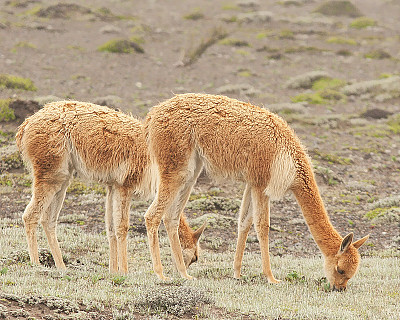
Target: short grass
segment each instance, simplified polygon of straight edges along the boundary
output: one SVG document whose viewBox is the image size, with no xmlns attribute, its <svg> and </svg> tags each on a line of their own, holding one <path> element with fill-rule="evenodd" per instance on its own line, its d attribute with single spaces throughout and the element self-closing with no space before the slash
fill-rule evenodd
<svg viewBox="0 0 400 320">
<path fill-rule="evenodd" d="M 369 27 L 378 25 L 377 24 L 377 23 L 374 19 L 367 17 L 360 17 L 355 19 L 350 23 L 350 27 L 352 28 L 359 29 L 363 29 Z"/>
<path fill-rule="evenodd" d="M 298 258 L 290 256 L 272 257 L 272 267 L 276 277 L 285 281 L 277 285 L 270 285 L 260 273 L 260 254 L 252 252 L 244 254 L 243 280 L 236 280 L 232 277 L 233 247 L 223 253 L 203 252 L 199 262 L 190 267 L 189 272 L 198 279 L 184 282 L 171 268 L 170 252 L 167 239 L 161 236 L 161 253 L 166 275 L 173 277 L 172 281 L 160 282 L 153 273 L 145 236 L 130 236 L 129 241 L 129 260 L 130 272 L 127 278 L 108 274 L 108 243 L 105 235 L 84 233 L 78 226 L 60 223 L 58 235 L 67 264 L 68 270 L 63 273 L 51 267 L 31 266 L 27 261 L 26 246 L 21 220 L 2 219 L 0 221 L 0 293 L 20 296 L 62 298 L 62 305 L 68 305 L 70 316 L 78 315 L 76 306 L 90 310 L 111 310 L 114 315 L 125 315 L 120 319 L 133 319 L 136 313 L 145 316 L 156 315 L 162 318 L 181 317 L 203 319 L 237 319 L 247 315 L 252 318 L 275 319 L 398 319 L 400 315 L 398 306 L 400 298 L 400 259 L 395 257 L 383 258 L 374 257 L 364 258 L 359 273 L 350 281 L 347 292 L 327 292 L 324 288 L 322 261 L 320 257 Z M 39 247 L 48 248 L 43 232 L 39 229 Z"/>
</svg>

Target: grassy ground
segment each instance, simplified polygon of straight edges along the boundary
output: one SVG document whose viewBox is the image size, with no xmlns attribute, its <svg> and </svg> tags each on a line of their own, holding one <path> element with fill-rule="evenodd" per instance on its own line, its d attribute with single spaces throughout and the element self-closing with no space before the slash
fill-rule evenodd
<svg viewBox="0 0 400 320">
<path fill-rule="evenodd" d="M 140 316 L 168 318 L 180 317 L 189 318 L 208 318 L 212 319 L 231 318 L 299 319 L 397 319 L 400 315 L 398 306 L 400 301 L 400 261 L 398 257 L 365 257 L 358 275 L 352 280 L 346 293 L 326 292 L 322 268 L 322 259 L 318 257 L 302 258 L 290 256 L 272 258 L 272 266 L 276 276 L 284 281 L 277 285 L 270 285 L 260 273 L 260 254 L 252 252 L 246 253 L 244 260 L 243 280 L 236 280 L 232 277 L 233 245 L 223 253 L 204 251 L 200 262 L 190 268 L 191 274 L 196 277 L 196 281 L 183 281 L 171 267 L 169 248 L 165 237 L 161 239 L 162 255 L 167 274 L 174 276 L 171 282 L 159 282 L 152 270 L 145 236 L 134 236 L 129 239 L 129 263 L 131 272 L 125 277 L 108 274 L 108 248 L 106 236 L 102 234 L 83 233 L 80 227 L 72 225 L 60 225 L 59 235 L 69 270 L 63 274 L 53 267 L 43 266 L 31 266 L 28 261 L 23 230 L 20 220 L 2 219 L 0 223 L 0 242 L 2 266 L 0 278 L 1 292 L 0 307 L 7 304 L 10 294 L 16 295 L 21 309 L 28 303 L 33 303 L 28 297 L 53 297 L 52 307 L 57 306 L 55 314 L 62 319 L 78 318 L 87 319 L 94 315 L 112 315 L 114 319 L 133 319 Z M 40 229 L 40 247 L 47 247 L 43 233 Z M 41 258 L 51 264 L 47 251 L 42 250 Z"/>
</svg>

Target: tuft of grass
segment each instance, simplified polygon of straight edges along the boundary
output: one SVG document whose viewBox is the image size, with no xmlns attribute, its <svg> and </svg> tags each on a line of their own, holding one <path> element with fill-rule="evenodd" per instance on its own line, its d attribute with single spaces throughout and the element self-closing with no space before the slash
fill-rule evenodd
<svg viewBox="0 0 400 320">
<path fill-rule="evenodd" d="M 0 89 L 4 88 L 13 89 L 19 89 L 29 91 L 36 91 L 37 89 L 29 78 L 24 78 L 8 74 L 0 74 Z"/>
<path fill-rule="evenodd" d="M 365 54 L 364 55 L 365 58 L 372 59 L 376 59 L 380 60 L 383 59 L 387 59 L 391 58 L 391 55 L 385 51 L 381 49 L 377 49 L 379 50 L 374 50 L 369 52 Z"/>
<path fill-rule="evenodd" d="M 322 160 L 328 161 L 330 164 L 337 163 L 335 164 L 349 165 L 353 163 L 353 162 L 351 159 L 342 157 L 337 155 L 324 153 L 317 149 L 313 150 L 313 152 L 316 156 L 318 158 Z"/>
<path fill-rule="evenodd" d="M 227 32 L 224 30 L 220 28 L 214 27 L 211 31 L 208 36 L 207 36 L 201 40 L 199 44 L 193 48 L 185 52 L 184 55 L 182 62 L 183 66 L 187 66 L 192 64 L 197 61 L 206 50 L 213 45 L 227 36 Z"/>
<path fill-rule="evenodd" d="M 318 91 L 318 90 L 331 89 L 337 89 L 343 87 L 345 84 L 346 86 L 346 81 L 340 79 L 334 78 L 330 78 L 327 77 L 316 80 L 312 85 L 312 89 Z"/>
<path fill-rule="evenodd" d="M 315 104 L 320 105 L 328 104 L 329 102 L 328 100 L 323 98 L 320 93 L 316 92 L 318 93 L 302 93 L 296 96 L 291 98 L 291 101 L 295 103 L 303 102 L 307 102 L 311 104 Z"/>
<path fill-rule="evenodd" d="M 115 39 L 107 42 L 98 48 L 98 51 L 104 52 L 119 53 L 144 53 L 144 50 L 139 43 L 136 42 L 131 40 L 121 39 Z"/>
<path fill-rule="evenodd" d="M 0 99 L 0 122 L 3 121 L 5 122 L 15 120 L 14 110 L 9 107 L 11 100 L 12 99 Z"/>
<path fill-rule="evenodd" d="M 200 8 L 196 8 L 194 11 L 185 15 L 184 16 L 183 18 L 187 20 L 199 20 L 204 18 L 206 16 L 201 12 Z"/>
<path fill-rule="evenodd" d="M 294 34 L 291 30 L 285 29 L 286 30 L 281 30 L 277 37 L 280 39 L 295 39 Z"/>
<path fill-rule="evenodd" d="M 359 29 L 363 29 L 372 26 L 376 26 L 377 24 L 377 23 L 374 19 L 367 17 L 360 17 L 355 19 L 350 23 L 350 27 L 352 28 Z"/>
<path fill-rule="evenodd" d="M 127 278 L 126 276 L 122 276 L 118 275 L 120 276 L 114 276 L 111 280 L 113 285 L 118 286 L 120 286 L 125 283 L 125 282 Z"/>
<path fill-rule="evenodd" d="M 338 37 L 334 36 L 336 37 L 331 37 L 326 40 L 326 42 L 330 43 L 339 44 L 356 45 L 358 44 L 357 41 L 351 38 L 342 37 Z"/>
<path fill-rule="evenodd" d="M 67 192 L 78 194 L 80 195 L 85 194 L 95 193 L 101 195 L 105 195 L 106 193 L 104 187 L 98 184 L 92 184 L 89 186 L 82 182 L 76 179 L 75 179 L 70 185 L 67 190 Z"/>
<path fill-rule="evenodd" d="M 253 76 L 253 74 L 250 70 L 246 69 L 242 69 L 238 71 L 237 75 L 243 77 L 249 77 Z"/>
</svg>

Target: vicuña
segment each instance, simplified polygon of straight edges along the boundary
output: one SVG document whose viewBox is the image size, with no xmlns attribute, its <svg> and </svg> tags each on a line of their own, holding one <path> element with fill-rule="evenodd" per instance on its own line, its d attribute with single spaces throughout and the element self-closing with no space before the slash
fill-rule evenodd
<svg viewBox="0 0 400 320">
<path fill-rule="evenodd" d="M 142 124 L 139 120 L 125 114 L 106 107 L 88 103 L 73 101 L 61 101 L 48 104 L 39 111 L 25 120 L 19 128 L 16 137 L 16 141 L 23 158 L 33 175 L 32 198 L 23 215 L 30 259 L 33 264 L 39 264 L 36 228 L 40 218 L 57 268 L 65 269 L 56 233 L 57 220 L 71 179 L 75 172 L 86 180 L 103 183 L 106 187 L 105 219 L 110 251 L 109 272 L 126 274 L 128 270 L 127 251 L 127 235 L 129 227 L 129 211 L 131 198 L 135 194 L 143 196 L 150 196 L 156 184 L 153 178 L 157 176 L 152 170 Z M 198 240 L 205 226 L 194 232 L 189 227 L 182 212 L 179 231 L 186 268 L 198 258 Z"/>
<path fill-rule="evenodd" d="M 262 108 L 227 97 L 202 94 L 182 94 L 153 107 L 146 118 L 145 127 L 151 158 L 158 167 L 159 177 L 159 185 L 156 197 L 146 213 L 145 218 L 154 270 L 159 278 L 165 279 L 160 258 L 159 245 L 157 233 L 161 219 L 164 220 L 177 269 L 184 278 L 191 279 L 187 272 L 182 255 L 178 233 L 179 217 L 187 201 L 192 188 L 203 167 L 213 176 L 243 180 L 246 184 L 239 215 L 237 244 L 234 262 L 234 274 L 238 279 L 241 275 L 241 267 L 246 240 L 250 227 L 254 223 L 261 249 L 262 267 L 263 273 L 271 283 L 278 283 L 271 270 L 268 238 L 270 226 L 270 199 L 279 199 L 289 190 L 293 192 L 302 210 L 305 219 L 316 243 L 322 252 L 325 262 L 324 270 L 333 290 L 345 290 L 348 281 L 357 271 L 360 259 L 358 248 L 369 238 L 367 236 L 353 243 L 353 233 L 342 238 L 331 224 L 319 192 L 307 152 L 294 132 L 280 117 Z"/>
</svg>

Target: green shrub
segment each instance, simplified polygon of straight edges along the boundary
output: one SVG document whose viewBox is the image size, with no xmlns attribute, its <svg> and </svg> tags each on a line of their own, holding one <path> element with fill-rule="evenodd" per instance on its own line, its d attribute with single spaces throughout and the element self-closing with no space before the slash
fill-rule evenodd
<svg viewBox="0 0 400 320">
<path fill-rule="evenodd" d="M 131 53 L 135 52 L 140 53 L 144 53 L 144 49 L 136 42 L 134 41 L 119 39 L 115 39 L 117 40 L 111 40 L 107 42 L 98 48 L 98 51 L 104 52 L 119 53 Z"/>
<path fill-rule="evenodd" d="M 9 106 L 11 99 L 0 99 L 0 121 L 10 121 L 15 119 L 14 111 Z"/>
<path fill-rule="evenodd" d="M 374 19 L 366 17 L 361 17 L 356 19 L 355 19 L 350 23 L 350 27 L 357 29 L 361 29 L 366 28 L 370 26 L 374 26 L 378 24 L 377 23 Z"/>
<path fill-rule="evenodd" d="M 38 89 L 34 86 L 33 81 L 29 79 L 7 74 L 0 74 L 0 89 L 4 88 L 13 89 L 20 89 L 30 91 L 35 91 Z"/>
</svg>

